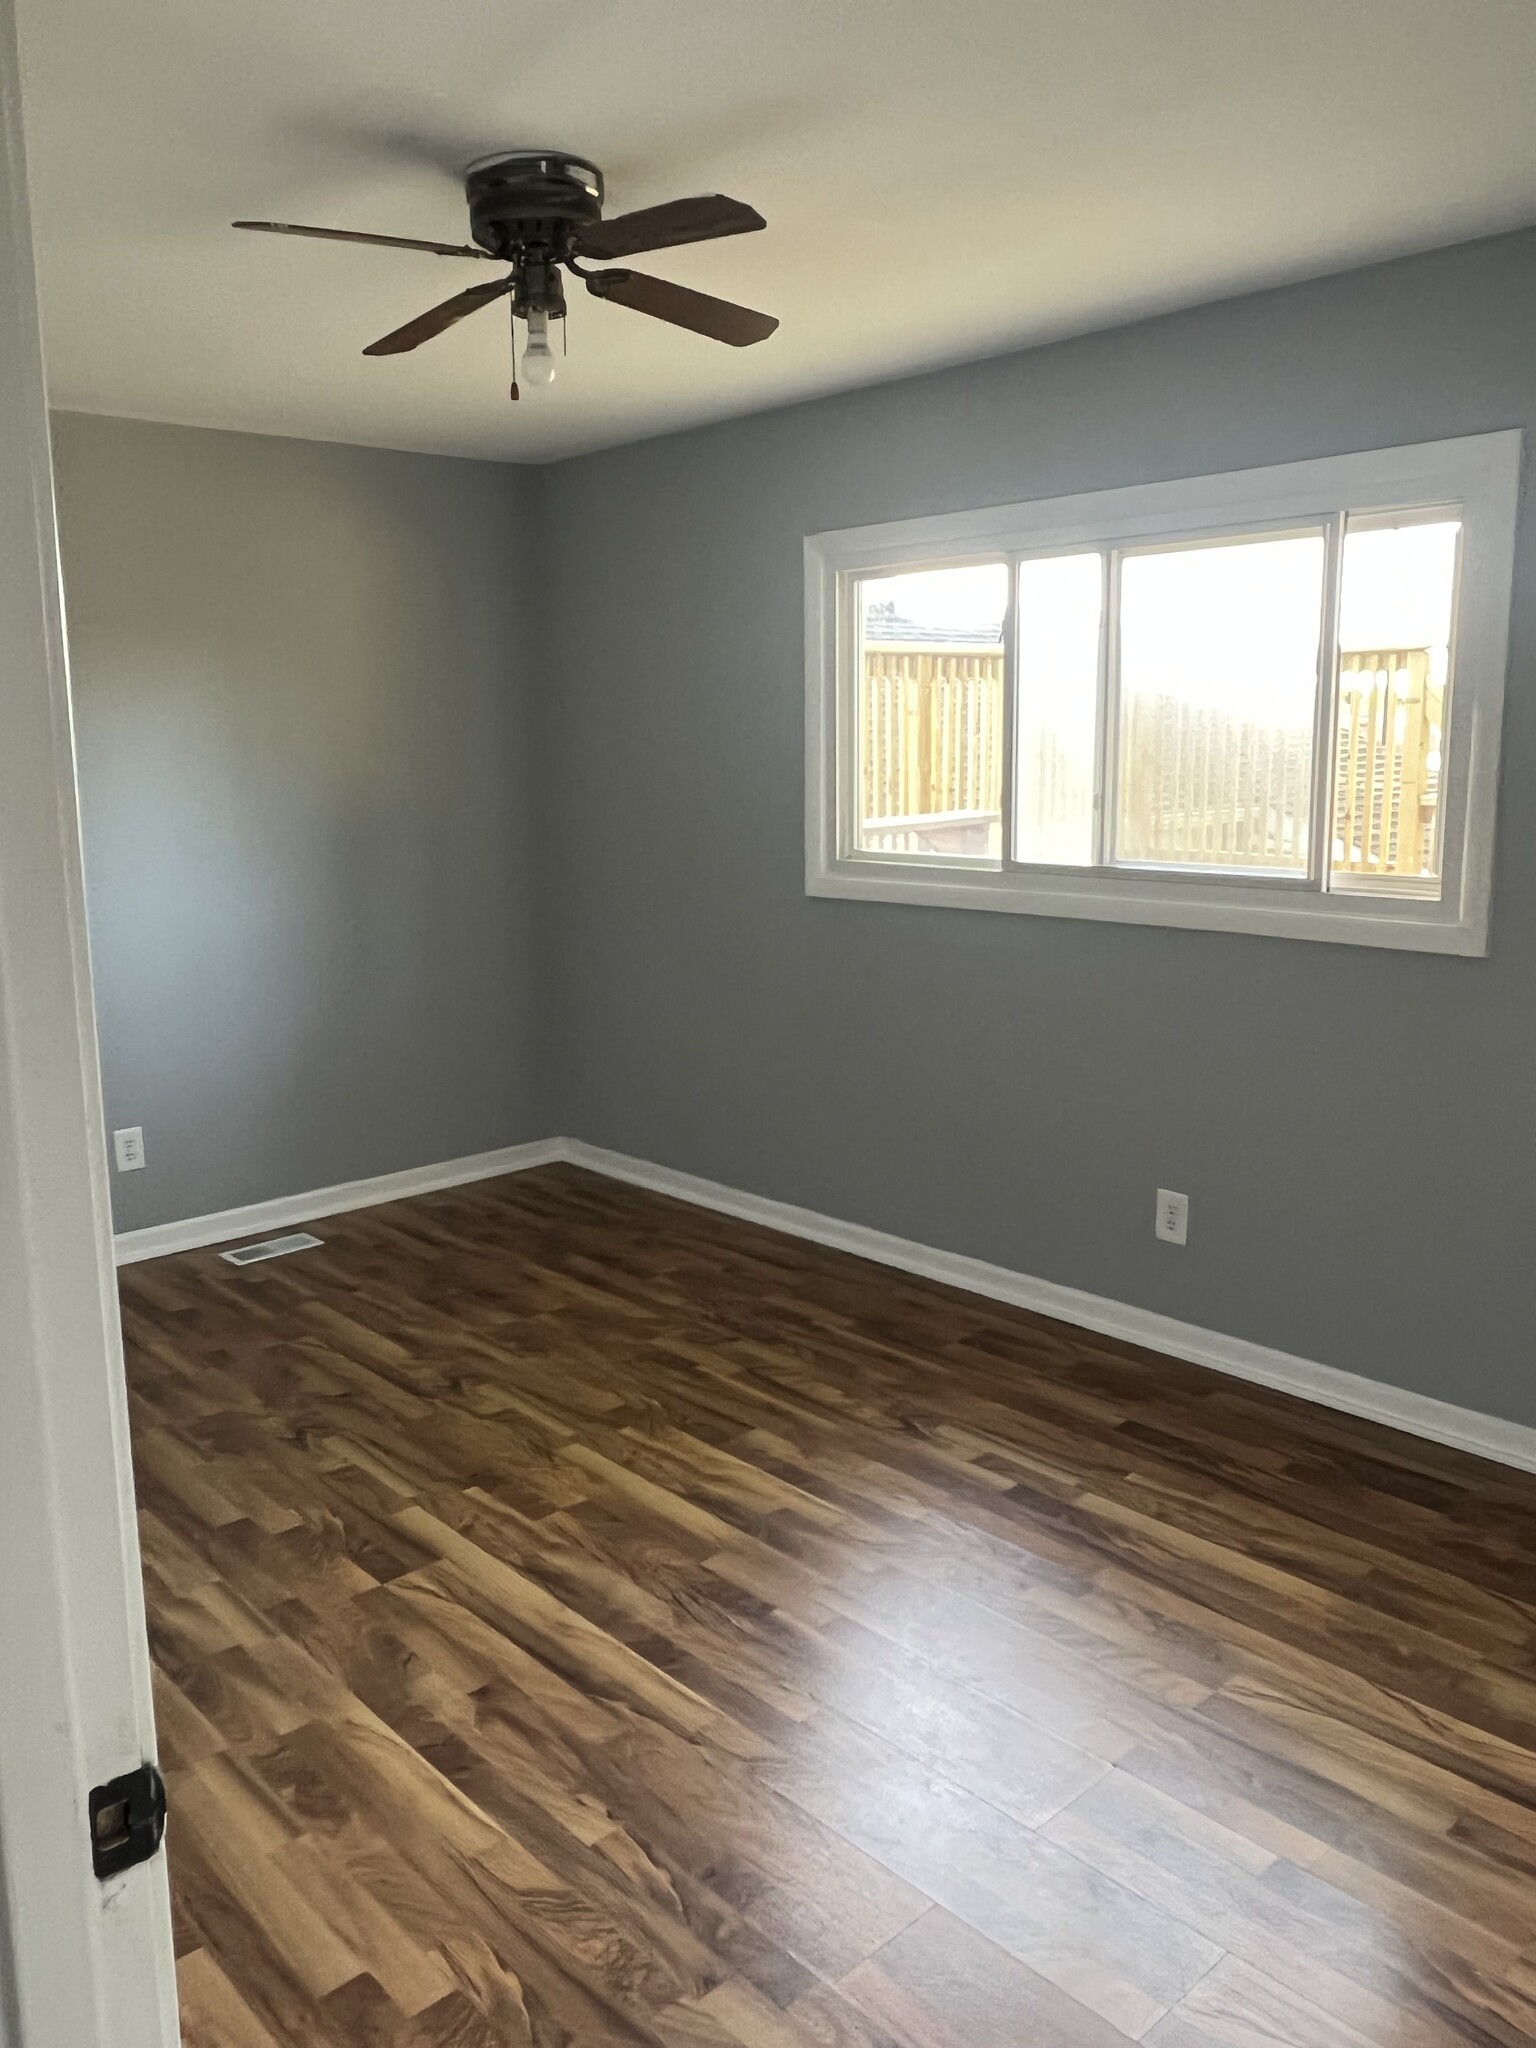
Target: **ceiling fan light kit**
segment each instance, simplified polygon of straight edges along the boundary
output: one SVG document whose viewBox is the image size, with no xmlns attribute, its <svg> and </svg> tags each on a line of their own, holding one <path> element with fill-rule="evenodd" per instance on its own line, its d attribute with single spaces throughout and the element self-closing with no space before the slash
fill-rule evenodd
<svg viewBox="0 0 1536 2048">
<path fill-rule="evenodd" d="M 510 265 L 508 276 L 469 288 L 367 346 L 365 355 L 378 356 L 409 352 L 482 307 L 504 298 L 510 301 L 514 353 L 518 319 L 526 323 L 521 372 L 529 384 L 549 385 L 559 365 L 549 340 L 549 322 L 567 317 L 562 271 L 578 277 L 593 296 L 740 348 L 767 338 L 779 323 L 768 315 L 629 269 L 586 270 L 584 261 L 612 262 L 639 253 L 763 229 L 765 221 L 752 207 L 718 194 L 673 201 L 603 221 L 604 183 L 598 168 L 566 151 L 519 149 L 476 160 L 464 174 L 473 246 L 266 221 L 238 221 L 236 228 L 380 245 Z"/>
</svg>

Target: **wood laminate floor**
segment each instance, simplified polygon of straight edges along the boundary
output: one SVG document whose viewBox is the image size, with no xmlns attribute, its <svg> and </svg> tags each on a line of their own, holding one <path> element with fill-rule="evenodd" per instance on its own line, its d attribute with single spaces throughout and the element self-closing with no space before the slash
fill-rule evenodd
<svg viewBox="0 0 1536 2048">
<path fill-rule="evenodd" d="M 241 1271 L 197 1251 L 122 1274 L 188 2048 L 600 2048 L 1118 2048 L 1451 2048 L 1536 2039 L 1536 1482 L 1464 1456 L 560 1166 L 333 1220 L 323 1250 Z"/>
</svg>

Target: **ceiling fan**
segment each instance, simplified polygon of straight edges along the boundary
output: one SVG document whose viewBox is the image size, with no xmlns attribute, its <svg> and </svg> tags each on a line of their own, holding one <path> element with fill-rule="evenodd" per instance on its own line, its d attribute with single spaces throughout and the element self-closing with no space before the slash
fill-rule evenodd
<svg viewBox="0 0 1536 2048">
<path fill-rule="evenodd" d="M 604 189 L 601 173 L 586 161 L 555 151 L 514 151 L 477 160 L 464 173 L 474 246 L 267 221 L 236 221 L 235 228 L 395 247 L 511 265 L 507 276 L 472 286 L 367 346 L 365 355 L 382 356 L 411 351 L 465 317 L 502 298 L 510 301 L 515 359 L 517 319 L 527 325 L 520 370 L 529 384 L 550 384 L 558 364 L 549 342 L 549 322 L 566 318 L 562 268 L 579 278 L 594 296 L 740 348 L 766 339 L 779 325 L 771 316 L 627 268 L 583 269 L 583 261 L 610 262 L 640 253 L 762 229 L 766 222 L 754 208 L 719 194 L 682 199 L 602 220 Z M 520 396 L 514 377 L 510 396 Z"/>
</svg>

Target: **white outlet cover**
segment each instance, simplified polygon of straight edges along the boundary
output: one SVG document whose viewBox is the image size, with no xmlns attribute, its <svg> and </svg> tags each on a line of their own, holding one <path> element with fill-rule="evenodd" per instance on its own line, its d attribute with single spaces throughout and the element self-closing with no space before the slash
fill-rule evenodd
<svg viewBox="0 0 1536 2048">
<path fill-rule="evenodd" d="M 112 1135 L 116 1167 L 119 1172 L 125 1172 L 144 1169 L 145 1163 L 142 1127 L 126 1127 L 114 1131 Z"/>
<path fill-rule="evenodd" d="M 1189 1206 L 1187 1194 L 1159 1188 L 1156 1195 L 1155 1234 L 1165 1242 L 1182 1245 L 1187 1242 Z"/>
</svg>

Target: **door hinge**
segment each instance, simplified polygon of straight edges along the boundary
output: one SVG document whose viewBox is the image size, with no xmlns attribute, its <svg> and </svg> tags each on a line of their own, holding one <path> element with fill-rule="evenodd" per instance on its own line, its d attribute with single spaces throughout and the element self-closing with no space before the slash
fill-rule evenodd
<svg viewBox="0 0 1536 2048">
<path fill-rule="evenodd" d="M 98 1879 L 106 1879 L 153 1857 L 161 1846 L 166 1820 L 166 1797 L 163 1779 L 154 1763 L 145 1763 L 137 1770 L 93 1788 L 88 1798 L 93 1869 Z"/>
</svg>

